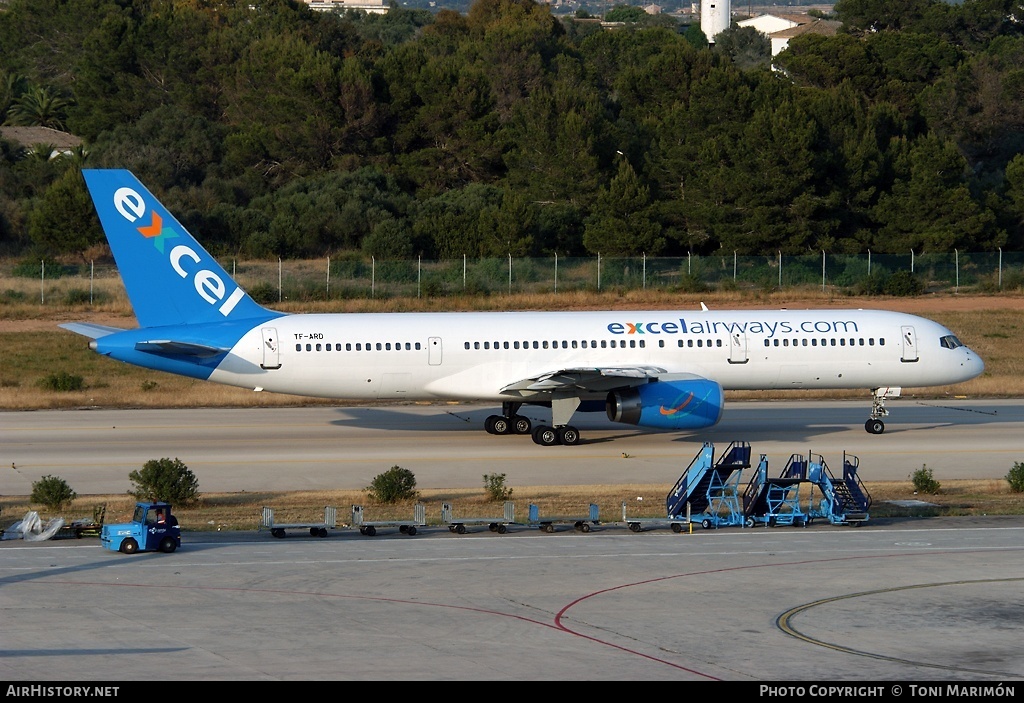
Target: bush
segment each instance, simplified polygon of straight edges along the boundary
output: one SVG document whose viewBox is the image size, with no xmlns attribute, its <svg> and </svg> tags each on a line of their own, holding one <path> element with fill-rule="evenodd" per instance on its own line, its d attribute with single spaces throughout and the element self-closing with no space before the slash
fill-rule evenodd
<svg viewBox="0 0 1024 703">
<path fill-rule="evenodd" d="M 41 504 L 52 510 L 60 510 L 71 503 L 78 495 L 63 478 L 47 475 L 32 484 L 31 501 Z"/>
<path fill-rule="evenodd" d="M 135 488 L 130 494 L 141 500 L 171 502 L 172 504 L 187 505 L 196 501 L 198 497 L 198 481 L 192 471 L 178 459 L 163 458 L 147 461 L 140 470 L 133 471 L 128 475 Z"/>
<path fill-rule="evenodd" d="M 908 271 L 902 270 L 893 273 L 887 278 L 883 286 L 883 292 L 887 295 L 898 297 L 908 297 L 920 295 L 924 292 L 924 284 L 912 273 Z"/>
<path fill-rule="evenodd" d="M 417 497 L 415 475 L 409 470 L 396 465 L 389 470 L 374 477 L 370 486 L 366 489 L 371 499 L 381 503 L 394 503 L 402 500 L 413 499 Z"/>
<path fill-rule="evenodd" d="M 82 376 L 65 372 L 54 372 L 39 380 L 38 384 L 42 389 L 47 390 L 64 392 L 79 391 L 84 388 L 84 379 Z"/>
<path fill-rule="evenodd" d="M 926 494 L 937 494 L 940 489 L 940 483 L 934 479 L 932 470 L 923 465 L 922 468 L 917 470 L 910 476 L 916 493 Z"/>
<path fill-rule="evenodd" d="M 1009 484 L 1012 491 L 1016 493 L 1020 493 L 1024 492 L 1024 463 L 1018 462 L 1013 465 L 1005 477 Z"/>
<path fill-rule="evenodd" d="M 483 480 L 485 489 L 492 501 L 504 501 L 509 499 L 513 490 L 505 486 L 506 474 L 502 473 L 500 474 L 483 474 Z"/>
</svg>

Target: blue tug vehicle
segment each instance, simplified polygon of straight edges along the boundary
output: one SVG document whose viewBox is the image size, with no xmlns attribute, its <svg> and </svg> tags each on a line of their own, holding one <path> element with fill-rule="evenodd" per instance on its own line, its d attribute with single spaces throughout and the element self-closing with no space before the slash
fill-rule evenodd
<svg viewBox="0 0 1024 703">
<path fill-rule="evenodd" d="M 181 533 L 177 520 L 172 513 L 172 506 L 166 502 L 137 502 L 130 522 L 118 524 L 103 524 L 100 536 L 102 546 L 108 550 L 131 554 L 142 551 L 159 551 L 165 553 L 173 553 L 181 544 Z"/>
</svg>

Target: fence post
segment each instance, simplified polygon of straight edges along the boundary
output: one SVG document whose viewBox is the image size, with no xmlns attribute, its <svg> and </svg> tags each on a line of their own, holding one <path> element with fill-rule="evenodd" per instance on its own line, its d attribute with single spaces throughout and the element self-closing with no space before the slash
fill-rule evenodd
<svg viewBox="0 0 1024 703">
<path fill-rule="evenodd" d="M 959 285 L 959 270 L 958 253 L 958 249 L 954 249 L 955 255 L 955 293 L 958 293 Z"/>
<path fill-rule="evenodd" d="M 735 284 L 737 277 L 737 253 L 734 249 L 734 257 L 733 276 L 733 280 Z"/>
<path fill-rule="evenodd" d="M 600 290 L 601 288 L 601 255 L 599 251 L 597 262 L 597 289 Z"/>
<path fill-rule="evenodd" d="M 463 256 L 463 287 L 465 292 L 467 285 L 467 258 L 465 254 Z"/>
<path fill-rule="evenodd" d="M 824 293 L 826 286 L 826 255 L 824 250 L 822 250 L 822 290 Z"/>
<path fill-rule="evenodd" d="M 371 298 L 375 298 L 375 257 L 371 255 Z"/>
<path fill-rule="evenodd" d="M 45 304 L 45 260 L 41 260 L 41 286 L 40 290 L 41 294 L 41 304 Z"/>
<path fill-rule="evenodd" d="M 782 288 L 782 258 L 781 250 L 778 251 L 778 287 L 780 291 Z"/>
<path fill-rule="evenodd" d="M 872 250 L 868 249 L 867 271 L 868 277 L 872 276 L 871 275 L 871 251 Z"/>
<path fill-rule="evenodd" d="M 94 279 L 94 262 L 92 259 L 90 262 L 90 305 L 94 304 L 93 303 Z"/>
<path fill-rule="evenodd" d="M 510 252 L 508 255 L 509 264 L 508 283 L 508 290 L 510 296 L 512 292 L 512 256 Z"/>
<path fill-rule="evenodd" d="M 998 249 L 998 281 L 997 286 L 1000 291 L 1002 287 L 1002 250 L 1000 246 Z"/>
<path fill-rule="evenodd" d="M 558 277 L 558 259 L 557 252 L 555 252 L 554 257 L 554 292 L 557 293 Z"/>
<path fill-rule="evenodd" d="M 420 298 L 421 296 L 421 268 L 422 258 L 421 254 L 418 258 L 417 283 L 417 297 Z"/>
<path fill-rule="evenodd" d="M 642 289 L 646 290 L 646 254 L 647 253 L 643 252 L 642 276 Z"/>
<path fill-rule="evenodd" d="M 911 256 L 911 266 L 910 271 L 913 275 L 914 271 L 914 253 L 913 249 L 910 250 Z"/>
<path fill-rule="evenodd" d="M 283 299 L 283 283 L 282 264 L 282 260 L 279 256 L 279 304 Z"/>
<path fill-rule="evenodd" d="M 331 258 L 327 257 L 327 263 L 326 286 L 326 296 L 329 300 L 330 276 L 330 259 Z"/>
</svg>

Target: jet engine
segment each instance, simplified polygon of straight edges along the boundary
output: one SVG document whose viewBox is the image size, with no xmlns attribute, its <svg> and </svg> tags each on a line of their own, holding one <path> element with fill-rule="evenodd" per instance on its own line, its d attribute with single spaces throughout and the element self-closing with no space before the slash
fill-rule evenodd
<svg viewBox="0 0 1024 703">
<path fill-rule="evenodd" d="M 645 385 L 609 392 L 606 401 L 606 411 L 609 419 L 616 422 L 665 429 L 697 429 L 713 426 L 720 420 L 724 404 L 724 393 L 722 387 L 715 381 L 697 378 L 684 380 L 654 381 Z"/>
</svg>

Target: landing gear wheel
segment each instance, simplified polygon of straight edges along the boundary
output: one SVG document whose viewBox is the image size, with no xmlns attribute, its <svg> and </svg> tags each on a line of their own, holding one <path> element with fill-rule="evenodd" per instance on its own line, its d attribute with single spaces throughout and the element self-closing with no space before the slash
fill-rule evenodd
<svg viewBox="0 0 1024 703">
<path fill-rule="evenodd" d="M 542 425 L 533 430 L 532 437 L 534 442 L 542 446 L 553 446 L 559 443 L 559 433 L 552 427 Z"/>
<path fill-rule="evenodd" d="M 285 538 L 285 529 L 276 528 L 271 530 L 272 536 L 276 538 Z"/>
<path fill-rule="evenodd" d="M 574 427 L 566 425 L 557 429 L 559 442 L 564 445 L 571 446 L 579 444 L 580 436 L 578 430 Z"/>
<path fill-rule="evenodd" d="M 129 537 L 122 541 L 120 548 L 120 552 L 127 554 L 133 554 L 139 551 L 139 546 L 136 540 Z"/>
<path fill-rule="evenodd" d="M 701 521 L 701 525 L 703 529 L 707 530 L 712 528 L 713 526 L 712 522 L 710 519 L 706 518 Z"/>
<path fill-rule="evenodd" d="M 159 545 L 159 550 L 164 553 L 172 553 L 176 550 L 177 546 L 176 540 L 171 537 L 164 537 L 161 541 Z"/>
<path fill-rule="evenodd" d="M 461 524 L 455 526 L 455 531 L 456 533 L 461 535 L 466 533 L 466 529 L 465 525 Z"/>
<path fill-rule="evenodd" d="M 629 528 L 631 532 L 637 533 L 641 532 L 642 526 L 638 523 L 629 523 Z"/>
<path fill-rule="evenodd" d="M 868 419 L 865 424 L 865 428 L 868 433 L 879 435 L 883 433 L 885 428 L 884 422 L 878 419 Z"/>
<path fill-rule="evenodd" d="M 491 415 L 485 420 L 484 427 L 488 433 L 497 435 L 508 434 L 511 428 L 508 419 L 500 415 Z"/>
<path fill-rule="evenodd" d="M 520 435 L 529 435 L 532 431 L 532 422 L 528 417 L 517 415 L 512 420 L 512 429 L 515 434 Z"/>
</svg>

